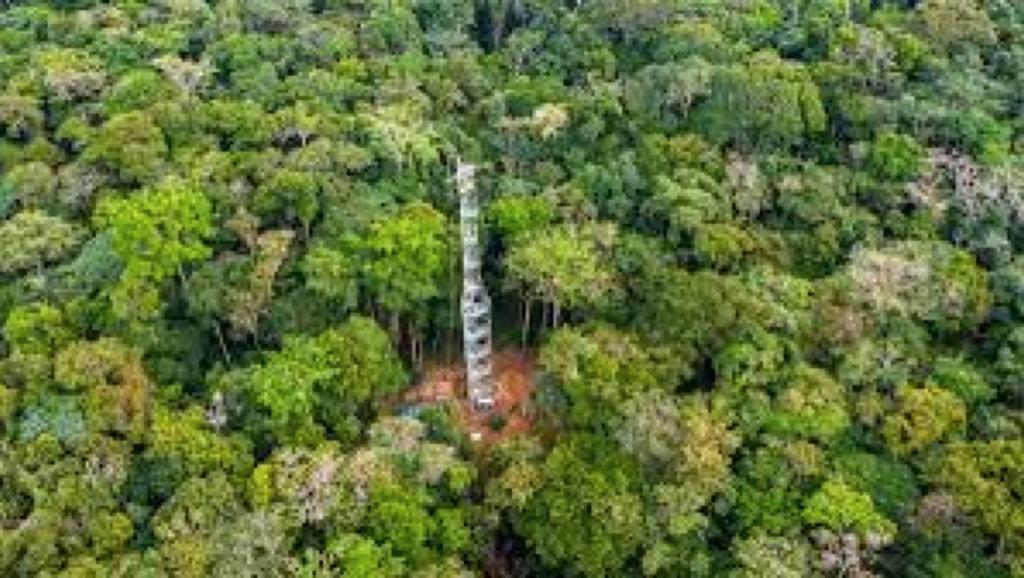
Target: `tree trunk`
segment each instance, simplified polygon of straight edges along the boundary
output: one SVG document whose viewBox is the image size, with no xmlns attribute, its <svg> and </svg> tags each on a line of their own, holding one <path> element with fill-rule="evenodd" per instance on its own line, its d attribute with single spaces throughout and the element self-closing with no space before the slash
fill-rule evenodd
<svg viewBox="0 0 1024 578">
<path fill-rule="evenodd" d="M 259 329 L 257 321 L 253 326 L 251 333 L 252 338 L 255 346 L 257 350 L 261 353 L 263 352 L 260 341 Z"/>
<path fill-rule="evenodd" d="M 215 322 L 214 326 L 215 328 L 215 332 L 221 351 L 223 357 L 226 363 L 230 367 L 233 363 L 231 357 L 227 348 L 221 327 L 219 322 Z"/>
<path fill-rule="evenodd" d="M 389 315 L 389 332 L 394 345 L 400 352 L 401 342 L 401 332 L 400 317 L 397 312 L 391 312 Z"/>
<path fill-rule="evenodd" d="M 561 311 L 560 304 L 557 300 L 553 302 L 552 309 L 552 327 L 556 329 L 559 327 L 560 321 L 560 317 Z"/>
<path fill-rule="evenodd" d="M 418 357 L 417 350 L 417 341 L 415 336 L 410 333 L 409 338 L 409 349 L 410 363 L 414 369 L 419 369 Z"/>
<path fill-rule="evenodd" d="M 523 319 L 522 323 L 521 344 L 523 348 L 525 348 L 529 339 L 532 303 L 532 299 L 526 298 L 523 302 L 524 306 Z"/>
<path fill-rule="evenodd" d="M 459 316 L 460 301 L 459 296 L 460 287 L 456 281 L 459 260 L 452 258 L 449 269 L 449 276 L 450 296 L 451 306 L 449 310 L 449 323 L 447 329 L 447 336 L 445 346 L 445 360 L 450 363 L 455 359 L 456 337 L 458 327 L 457 320 Z"/>
<path fill-rule="evenodd" d="M 422 370 L 424 366 L 424 345 L 423 341 L 420 336 L 416 335 L 413 339 L 414 339 L 416 356 L 416 365 L 417 369 Z"/>
<path fill-rule="evenodd" d="M 503 33 L 506 7 L 504 6 L 504 2 L 498 2 L 498 7 L 493 6 L 491 2 L 487 2 L 487 6 L 489 19 L 491 47 L 492 51 L 497 51 L 500 47 L 502 37 Z M 499 15 L 499 9 L 501 12 Z"/>
<path fill-rule="evenodd" d="M 417 371 L 422 370 L 423 365 L 424 353 L 423 355 L 425 344 L 421 332 L 414 326 L 414 322 L 410 319 L 405 337 L 409 343 L 410 358 L 413 366 Z"/>
</svg>

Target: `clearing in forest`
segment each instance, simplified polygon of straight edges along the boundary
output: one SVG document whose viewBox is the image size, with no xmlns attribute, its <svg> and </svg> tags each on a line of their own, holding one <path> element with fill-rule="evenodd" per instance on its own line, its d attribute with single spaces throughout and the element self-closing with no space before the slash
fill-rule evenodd
<svg viewBox="0 0 1024 578">
<path fill-rule="evenodd" d="M 461 365 L 439 365 L 428 367 L 421 382 L 403 393 L 400 401 L 405 404 L 451 404 L 460 423 L 474 441 L 489 445 L 532 430 L 534 422 L 534 414 L 532 406 L 532 395 L 535 388 L 535 362 L 531 354 L 519 349 L 505 349 L 495 353 L 493 359 L 493 373 L 495 396 L 495 405 L 491 411 L 473 412 L 466 393 L 465 373 Z"/>
</svg>

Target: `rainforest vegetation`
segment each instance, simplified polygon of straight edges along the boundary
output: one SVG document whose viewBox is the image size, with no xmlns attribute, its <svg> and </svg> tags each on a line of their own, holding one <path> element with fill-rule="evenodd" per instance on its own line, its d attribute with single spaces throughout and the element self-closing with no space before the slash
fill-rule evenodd
<svg viewBox="0 0 1024 578">
<path fill-rule="evenodd" d="M 435 577 L 1024 578 L 1024 3 L 1003 0 L 0 0 L 0 577 Z M 406 408 L 394 402 L 432 366 L 461 360 L 459 212 L 452 175 L 458 160 L 475 163 L 483 215 L 483 274 L 493 301 L 495 342 L 536 358 L 530 430 L 492 444 L 473 440 L 449 405 Z"/>
</svg>

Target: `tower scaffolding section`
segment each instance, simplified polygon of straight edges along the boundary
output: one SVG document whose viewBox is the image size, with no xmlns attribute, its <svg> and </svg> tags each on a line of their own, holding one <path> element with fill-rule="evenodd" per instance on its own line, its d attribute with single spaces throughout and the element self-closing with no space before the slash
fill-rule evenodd
<svg viewBox="0 0 1024 578">
<path fill-rule="evenodd" d="M 460 203 L 459 211 L 463 270 L 463 286 L 461 300 L 461 308 L 467 392 L 472 406 L 476 411 L 486 411 L 494 407 L 494 391 L 492 369 L 492 328 L 491 303 L 481 272 L 481 249 L 479 243 L 479 203 L 475 180 L 476 166 L 458 160 L 455 177 Z"/>
</svg>

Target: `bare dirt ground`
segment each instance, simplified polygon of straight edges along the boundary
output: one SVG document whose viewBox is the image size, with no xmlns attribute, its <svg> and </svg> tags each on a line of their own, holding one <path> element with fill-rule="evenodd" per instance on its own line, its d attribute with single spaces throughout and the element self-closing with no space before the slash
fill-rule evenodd
<svg viewBox="0 0 1024 578">
<path fill-rule="evenodd" d="M 489 412 L 473 412 L 465 394 L 464 372 L 459 365 L 442 365 L 428 367 L 421 382 L 404 393 L 400 400 L 405 403 L 447 403 L 454 406 L 460 422 L 474 440 L 489 445 L 530 431 L 534 426 L 531 399 L 535 386 L 535 361 L 529 353 L 516 349 L 505 349 L 495 353 L 493 361 L 495 384 L 495 407 Z M 491 426 L 500 422 L 501 426 L 496 428 Z"/>
</svg>

